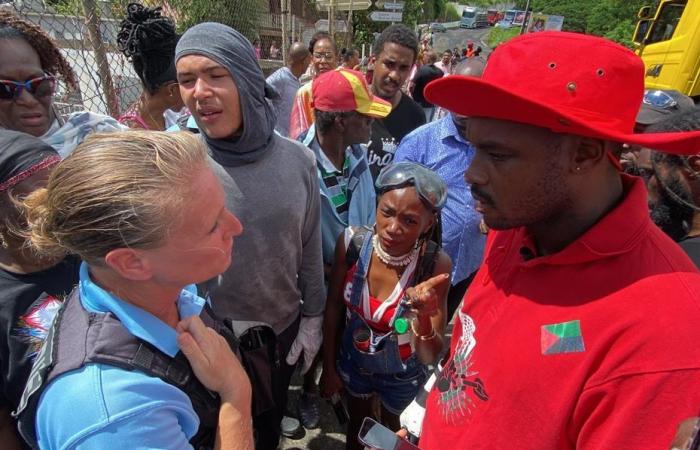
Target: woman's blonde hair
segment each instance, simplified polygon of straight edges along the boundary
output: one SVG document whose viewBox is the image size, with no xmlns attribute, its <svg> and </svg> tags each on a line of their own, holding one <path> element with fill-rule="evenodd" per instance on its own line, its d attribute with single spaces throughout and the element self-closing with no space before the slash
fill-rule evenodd
<svg viewBox="0 0 700 450">
<path fill-rule="evenodd" d="M 23 202 L 28 224 L 27 241 L 40 254 L 56 257 L 66 254 L 76 254 L 89 263 L 99 264 L 108 252 L 117 248 L 154 248 L 163 242 L 169 230 L 187 211 L 181 211 L 181 202 L 188 190 L 194 174 L 206 166 L 207 159 L 205 146 L 196 136 L 186 132 L 172 133 L 133 130 L 91 135 L 68 157 L 56 166 L 49 179 L 47 187 L 33 192 Z"/>
</svg>

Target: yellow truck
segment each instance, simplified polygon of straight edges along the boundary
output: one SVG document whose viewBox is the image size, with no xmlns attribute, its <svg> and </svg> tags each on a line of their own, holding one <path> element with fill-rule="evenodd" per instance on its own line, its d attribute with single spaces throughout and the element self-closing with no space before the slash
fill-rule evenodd
<svg viewBox="0 0 700 450">
<path fill-rule="evenodd" d="M 646 87 L 652 89 L 673 89 L 695 98 L 697 103 L 700 99 L 700 0 L 661 0 L 654 12 L 650 6 L 642 7 L 638 14 L 638 21 L 633 41 L 637 46 L 637 52 L 643 60 L 646 68 L 645 83 Z"/>
</svg>

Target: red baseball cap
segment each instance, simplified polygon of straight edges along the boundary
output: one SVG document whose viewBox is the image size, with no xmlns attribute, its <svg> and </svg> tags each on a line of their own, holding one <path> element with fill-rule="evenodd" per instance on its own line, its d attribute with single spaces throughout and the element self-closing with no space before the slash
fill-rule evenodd
<svg viewBox="0 0 700 450">
<path fill-rule="evenodd" d="M 529 34 L 517 37 L 498 47 L 490 57 L 481 78 L 454 75 L 433 81 L 426 87 L 425 96 L 428 101 L 461 115 L 499 119 L 543 127 L 557 133 L 565 133 L 639 145 L 676 154 L 696 154 L 700 152 L 700 131 L 639 134 L 633 132 L 644 91 L 644 65 L 640 58 L 628 49 L 611 41 L 598 37 L 574 33 L 549 31 Z"/>
<path fill-rule="evenodd" d="M 346 69 L 339 69 L 324 73 L 313 80 L 312 87 L 313 108 L 323 111 L 334 112 L 356 111 L 365 115 L 376 118 L 385 118 L 391 111 L 391 103 L 371 94 L 368 87 L 363 74 L 357 71 Z"/>
</svg>

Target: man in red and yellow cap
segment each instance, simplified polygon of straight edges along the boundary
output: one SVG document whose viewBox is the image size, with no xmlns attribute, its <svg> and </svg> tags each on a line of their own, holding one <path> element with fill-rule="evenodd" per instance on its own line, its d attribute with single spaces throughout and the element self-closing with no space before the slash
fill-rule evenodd
<svg viewBox="0 0 700 450">
<path fill-rule="evenodd" d="M 466 295 L 454 327 L 450 354 L 428 397 L 420 444 L 423 450 L 442 449 L 446 443 L 458 449 L 635 449 L 667 448 L 679 421 L 698 412 L 700 395 L 700 274 L 684 252 L 650 221 L 643 180 L 620 173 L 618 157 L 623 142 L 678 153 L 698 153 L 700 133 L 634 134 L 633 129 L 643 93 L 644 67 L 640 59 L 629 50 L 602 38 L 562 32 L 543 32 L 518 37 L 499 47 L 492 55 L 481 78 L 453 76 L 434 81 L 425 90 L 429 101 L 470 118 L 466 135 L 477 151 L 465 177 L 486 223 L 490 228 L 483 264 Z"/>
<path fill-rule="evenodd" d="M 323 256 L 324 263 L 329 270 L 334 258 L 334 250 L 337 237 L 349 226 L 374 225 L 376 203 L 374 186 L 366 157 L 366 144 L 369 140 L 373 120 L 386 117 L 391 111 L 391 104 L 372 94 L 362 74 L 351 69 L 339 69 L 322 74 L 313 81 L 312 94 L 315 122 L 307 132 L 298 138 L 315 153 L 321 194 L 321 213 Z"/>
</svg>

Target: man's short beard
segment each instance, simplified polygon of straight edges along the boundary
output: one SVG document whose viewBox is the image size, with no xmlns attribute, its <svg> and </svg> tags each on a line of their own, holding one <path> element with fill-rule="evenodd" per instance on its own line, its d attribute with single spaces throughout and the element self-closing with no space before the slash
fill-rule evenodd
<svg viewBox="0 0 700 450">
<path fill-rule="evenodd" d="M 685 238 L 689 230 L 689 226 L 692 221 L 694 213 L 693 209 L 674 200 L 668 193 L 660 183 L 658 190 L 659 197 L 655 203 L 650 203 L 650 215 L 653 222 L 675 241 L 679 241 Z M 692 198 L 691 194 L 682 184 L 680 178 L 676 175 L 672 175 L 662 182 L 679 197 L 688 203 L 692 203 Z"/>
</svg>

